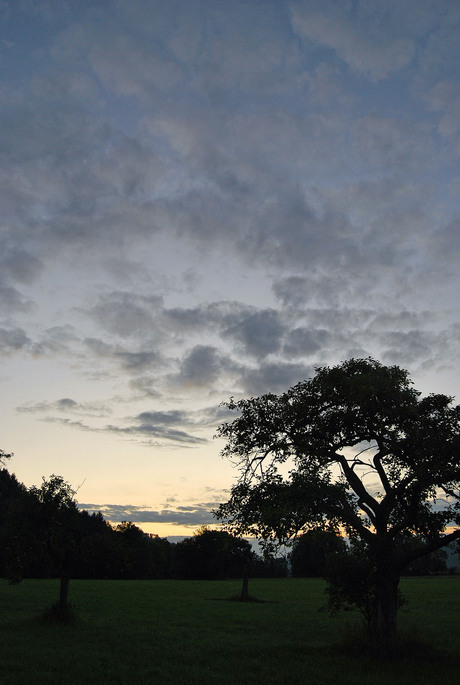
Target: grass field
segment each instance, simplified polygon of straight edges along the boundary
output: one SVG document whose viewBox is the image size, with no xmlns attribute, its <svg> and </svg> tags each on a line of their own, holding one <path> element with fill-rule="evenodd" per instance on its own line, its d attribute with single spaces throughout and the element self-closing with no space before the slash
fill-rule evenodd
<svg viewBox="0 0 460 685">
<path fill-rule="evenodd" d="M 390 663 L 380 663 L 363 657 L 359 650 L 351 654 L 344 646 L 344 640 L 361 620 L 358 614 L 344 614 L 332 618 L 321 608 L 325 605 L 324 581 L 309 579 L 256 580 L 250 582 L 250 592 L 264 603 L 245 603 L 225 601 L 239 591 L 239 583 L 235 581 L 71 581 L 71 599 L 78 609 L 76 623 L 62 626 L 40 620 L 36 617 L 57 598 L 58 580 L 27 580 L 14 587 L 0 580 L 0 680 L 2 684 L 75 685 L 114 683 L 134 685 L 153 683 L 160 685 L 275 684 L 344 684 L 377 685 L 444 682 L 458 682 L 460 645 L 460 581 L 458 577 L 403 579 L 402 589 L 409 602 L 400 611 L 399 624 L 404 634 L 415 634 L 421 645 L 410 648 L 406 658 Z"/>
</svg>

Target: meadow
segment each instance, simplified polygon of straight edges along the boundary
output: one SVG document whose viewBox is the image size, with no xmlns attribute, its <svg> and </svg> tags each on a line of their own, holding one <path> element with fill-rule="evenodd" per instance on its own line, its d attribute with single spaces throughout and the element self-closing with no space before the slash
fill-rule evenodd
<svg viewBox="0 0 460 685">
<path fill-rule="evenodd" d="M 71 582 L 70 597 L 77 610 L 76 622 L 63 626 L 39 618 L 44 609 L 57 599 L 58 580 L 26 580 L 14 587 L 0 580 L 0 669 L 2 685 L 50 685 L 130 684 L 193 685 L 288 683 L 386 685 L 411 683 L 457 682 L 460 648 L 460 576 L 430 578 L 405 578 L 401 588 L 407 600 L 398 617 L 402 635 L 410 638 L 405 657 L 389 663 L 366 658 L 359 648 L 353 648 L 353 636 L 361 620 L 359 614 L 351 613 L 330 617 L 325 608 L 324 581 L 315 579 L 265 579 L 250 581 L 250 594 L 263 601 L 251 603 L 227 601 L 240 590 L 238 581 L 116 581 L 76 580 Z"/>
</svg>

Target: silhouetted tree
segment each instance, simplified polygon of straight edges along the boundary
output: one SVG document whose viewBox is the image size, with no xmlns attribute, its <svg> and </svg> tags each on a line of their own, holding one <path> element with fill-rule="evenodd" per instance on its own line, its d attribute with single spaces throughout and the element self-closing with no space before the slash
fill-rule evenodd
<svg viewBox="0 0 460 685">
<path fill-rule="evenodd" d="M 139 579 L 164 578 L 169 577 L 171 572 L 171 546 L 168 541 L 157 536 L 146 533 L 139 528 L 134 523 L 125 521 L 116 526 L 115 531 L 121 544 L 122 562 L 122 572 L 121 577 Z"/>
<path fill-rule="evenodd" d="M 460 538 L 460 527 L 446 534 L 447 525 L 460 524 L 459 490 L 460 486 L 460 407 L 452 405 L 452 398 L 437 393 L 423 398 L 412 386 L 408 373 L 396 366 L 389 367 L 369 358 L 350 360 L 334 367 L 318 368 L 314 378 L 301 382 L 280 396 L 272 394 L 236 402 L 232 399 L 227 406 L 240 414 L 234 421 L 220 426 L 218 434 L 228 441 L 222 454 L 237 462 L 241 472 L 239 482 L 232 489 L 230 500 L 216 512 L 234 533 L 263 533 L 265 528 L 291 531 L 303 523 L 305 528 L 341 525 L 351 540 L 358 540 L 362 550 L 363 577 L 369 592 L 368 628 L 371 639 L 384 652 L 391 651 L 395 636 L 399 581 L 402 570 L 416 559 L 429 554 Z M 265 506 L 259 508 L 260 494 L 266 484 L 273 489 L 273 499 L 279 490 L 283 503 L 268 525 Z M 425 542 L 411 549 L 405 548 L 400 542 L 413 533 L 423 536 Z M 305 498 L 298 511 L 299 493 L 303 489 Z M 292 488 L 293 512 L 287 492 Z M 290 473 L 287 479 L 281 476 L 279 469 Z M 278 509 L 274 500 L 272 510 Z"/>
<path fill-rule="evenodd" d="M 69 583 L 72 571 L 72 567 L 80 550 L 82 539 L 79 513 L 75 499 L 75 492 L 71 487 L 62 477 L 52 474 L 47 481 L 44 477 L 41 487 L 32 486 L 29 491 L 36 500 L 36 511 L 33 521 L 33 527 L 38 539 L 45 549 L 60 579 L 59 599 L 56 608 L 57 616 L 65 618 L 68 612 L 68 599 Z"/>
<path fill-rule="evenodd" d="M 324 577 L 326 566 L 331 556 L 346 551 L 346 544 L 343 538 L 334 532 L 319 529 L 308 531 L 301 536 L 294 542 L 292 550 L 290 554 L 291 572 L 293 577 Z"/>
<path fill-rule="evenodd" d="M 17 583 L 23 578 L 24 571 L 36 556 L 36 540 L 30 528 L 31 511 L 35 502 L 25 486 L 17 480 L 14 474 L 10 474 L 6 468 L 1 468 L 0 473 L 0 574 L 6 578 L 12 583 Z"/>
<path fill-rule="evenodd" d="M 225 531 L 213 530 L 202 526 L 193 537 L 187 538 L 177 544 L 175 550 L 175 570 L 178 577 L 186 579 L 193 579 L 214 580 L 219 579 L 241 577 L 246 575 L 250 566 L 253 554 L 250 544 L 246 540 L 240 539 Z"/>
</svg>

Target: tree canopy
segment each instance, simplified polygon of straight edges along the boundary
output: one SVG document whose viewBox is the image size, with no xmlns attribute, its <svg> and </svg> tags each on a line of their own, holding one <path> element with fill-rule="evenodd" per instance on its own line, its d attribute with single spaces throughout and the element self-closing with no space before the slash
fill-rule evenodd
<svg viewBox="0 0 460 685">
<path fill-rule="evenodd" d="M 314 378 L 299 383 L 281 395 L 270 394 L 238 401 L 231 399 L 227 406 L 238 414 L 235 419 L 220 426 L 217 434 L 227 441 L 222 453 L 238 466 L 241 476 L 232 489 L 229 501 L 219 508 L 217 515 L 232 531 L 253 533 L 265 539 L 298 534 L 312 528 L 339 529 L 350 538 L 359 541 L 365 557 L 371 563 L 374 595 L 373 627 L 388 635 L 394 633 L 396 622 L 396 594 L 400 573 L 413 559 L 430 553 L 460 538 L 460 407 L 453 405 L 452 398 L 441 394 L 431 394 L 425 397 L 413 387 L 408 372 L 397 366 L 386 366 L 371 358 L 349 360 L 337 366 L 317 368 Z M 415 533 L 423 543 L 415 546 L 401 543 Z"/>
</svg>

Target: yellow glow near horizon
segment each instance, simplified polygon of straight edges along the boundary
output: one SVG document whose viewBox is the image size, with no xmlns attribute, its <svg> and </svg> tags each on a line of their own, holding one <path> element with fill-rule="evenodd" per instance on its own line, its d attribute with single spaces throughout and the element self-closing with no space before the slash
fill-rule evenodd
<svg viewBox="0 0 460 685">
<path fill-rule="evenodd" d="M 173 523 L 141 522 L 135 522 L 135 525 L 145 532 L 151 534 L 155 534 L 162 538 L 180 536 L 189 537 L 194 535 L 201 526 L 197 525 L 190 526 L 171 524 Z M 207 525 L 206 527 L 214 529 L 219 529 L 219 525 L 215 525 Z"/>
</svg>

